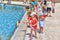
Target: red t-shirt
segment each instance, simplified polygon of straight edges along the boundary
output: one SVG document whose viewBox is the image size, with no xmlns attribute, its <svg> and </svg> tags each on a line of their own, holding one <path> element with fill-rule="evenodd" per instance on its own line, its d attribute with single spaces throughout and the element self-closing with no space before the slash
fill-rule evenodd
<svg viewBox="0 0 60 40">
<path fill-rule="evenodd" d="M 37 19 L 35 17 L 31 19 L 31 26 L 33 30 L 36 30 L 37 28 Z"/>
<path fill-rule="evenodd" d="M 36 11 L 38 11 L 38 2 L 36 5 Z"/>
<path fill-rule="evenodd" d="M 46 14 L 42 17 L 46 18 L 48 15 L 49 14 Z"/>
<path fill-rule="evenodd" d="M 32 20 L 32 17 L 28 17 L 29 20 Z"/>
</svg>

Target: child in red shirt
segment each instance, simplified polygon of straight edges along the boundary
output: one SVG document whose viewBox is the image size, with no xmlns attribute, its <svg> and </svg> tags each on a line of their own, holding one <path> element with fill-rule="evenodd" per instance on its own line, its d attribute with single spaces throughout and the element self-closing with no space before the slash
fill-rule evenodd
<svg viewBox="0 0 60 40">
<path fill-rule="evenodd" d="M 30 40 L 32 40 L 32 31 L 34 31 L 35 35 L 34 35 L 36 39 L 37 37 L 37 32 L 36 34 L 37 25 L 37 21 L 38 23 L 36 16 L 35 18 L 36 14 L 33 14 L 31 15 L 32 19 L 30 20 L 31 30 Z"/>
<path fill-rule="evenodd" d="M 34 30 L 36 30 L 37 26 L 37 18 L 33 16 L 32 15 L 31 24 L 31 28 Z"/>
<path fill-rule="evenodd" d="M 31 14 L 33 15 L 29 16 L 28 17 L 29 22 L 26 22 L 30 24 L 31 30 L 30 40 L 32 40 L 32 35 L 33 33 L 32 32 L 33 30 L 35 34 L 34 37 L 37 38 L 37 32 L 36 34 L 37 25 L 37 21 L 38 23 L 36 16 L 36 14 Z"/>
</svg>

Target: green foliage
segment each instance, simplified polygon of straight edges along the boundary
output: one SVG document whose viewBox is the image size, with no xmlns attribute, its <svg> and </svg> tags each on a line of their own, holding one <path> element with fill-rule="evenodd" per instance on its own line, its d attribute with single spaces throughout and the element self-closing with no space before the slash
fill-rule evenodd
<svg viewBox="0 0 60 40">
<path fill-rule="evenodd" d="M 12 0 L 15 1 L 20 1 L 18 0 Z"/>
</svg>

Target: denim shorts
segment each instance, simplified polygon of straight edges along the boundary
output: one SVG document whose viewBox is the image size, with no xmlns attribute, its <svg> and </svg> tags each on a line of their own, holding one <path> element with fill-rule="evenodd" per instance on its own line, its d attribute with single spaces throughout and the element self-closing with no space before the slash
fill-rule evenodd
<svg viewBox="0 0 60 40">
<path fill-rule="evenodd" d="M 45 26 L 45 21 L 39 21 L 39 27 L 45 27 L 46 25 Z"/>
</svg>

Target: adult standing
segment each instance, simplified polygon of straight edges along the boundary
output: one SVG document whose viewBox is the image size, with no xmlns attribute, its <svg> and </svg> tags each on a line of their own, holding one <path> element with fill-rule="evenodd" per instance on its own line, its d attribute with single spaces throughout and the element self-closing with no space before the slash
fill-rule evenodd
<svg viewBox="0 0 60 40">
<path fill-rule="evenodd" d="M 39 16 L 40 14 L 41 16 L 42 12 L 41 0 L 38 0 L 36 7 L 36 10 Z"/>
<path fill-rule="evenodd" d="M 42 10 L 43 15 L 45 15 L 45 14 L 47 11 L 47 2 L 48 1 L 44 0 L 41 2 Z"/>
<path fill-rule="evenodd" d="M 47 0 L 47 8 L 48 16 L 51 17 L 51 12 L 52 4 L 51 0 Z"/>
<path fill-rule="evenodd" d="M 36 0 L 34 0 L 30 3 L 35 7 L 36 7 Z"/>
<path fill-rule="evenodd" d="M 57 1 L 58 3 L 58 0 L 53 0 L 54 6 Z"/>
</svg>

